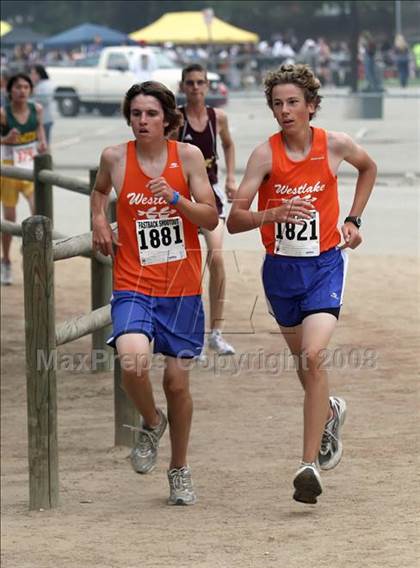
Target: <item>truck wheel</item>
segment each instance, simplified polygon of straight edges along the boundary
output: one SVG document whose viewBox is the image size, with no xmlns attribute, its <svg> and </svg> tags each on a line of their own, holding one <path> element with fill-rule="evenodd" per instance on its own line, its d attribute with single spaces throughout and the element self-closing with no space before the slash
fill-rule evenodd
<svg viewBox="0 0 420 568">
<path fill-rule="evenodd" d="M 63 93 L 59 95 L 58 102 L 58 108 L 62 116 L 70 117 L 77 116 L 79 113 L 80 106 L 80 102 L 77 96 L 73 93 Z"/>
</svg>

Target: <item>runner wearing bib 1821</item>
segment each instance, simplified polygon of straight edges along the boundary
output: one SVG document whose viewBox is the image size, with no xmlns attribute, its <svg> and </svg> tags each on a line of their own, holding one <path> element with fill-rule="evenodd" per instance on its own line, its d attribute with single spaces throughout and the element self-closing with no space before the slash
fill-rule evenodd
<svg viewBox="0 0 420 568">
<path fill-rule="evenodd" d="M 262 274 L 269 311 L 275 317 L 290 350 L 298 361 L 297 372 L 305 393 L 302 461 L 294 477 L 294 500 L 314 504 L 323 490 L 319 469 L 333 469 L 342 457 L 341 429 L 346 415 L 346 402 L 341 398 L 329 395 L 328 378 L 322 358 L 336 326 L 342 301 L 347 259 L 341 248 L 355 248 L 361 243 L 360 218 L 369 198 L 376 176 L 376 166 L 367 153 L 346 134 L 311 127 L 310 122 L 319 107 L 321 99 L 318 93 L 321 84 L 307 65 L 282 65 L 279 70 L 268 74 L 265 83 L 266 100 L 281 130 L 253 151 L 227 223 L 229 232 L 240 232 L 259 227 L 266 252 Z M 337 188 L 337 169 L 343 160 L 355 167 L 358 173 L 353 203 L 340 232 L 337 227 L 339 219 L 339 204 Z M 250 211 L 251 203 L 258 192 L 258 212 Z M 343 247 L 338 248 L 342 235 Z"/>
</svg>

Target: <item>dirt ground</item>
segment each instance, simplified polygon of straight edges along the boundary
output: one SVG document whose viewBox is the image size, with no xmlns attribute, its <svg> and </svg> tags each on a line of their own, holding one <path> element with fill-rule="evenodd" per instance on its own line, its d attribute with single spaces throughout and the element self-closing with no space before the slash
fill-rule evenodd
<svg viewBox="0 0 420 568">
<path fill-rule="evenodd" d="M 111 374 L 92 374 L 61 370 L 58 375 L 60 475 L 60 507 L 54 510 L 28 512 L 27 434 L 25 388 L 23 292 L 17 239 L 15 245 L 15 285 L 1 289 L 2 311 L 2 556 L 4 568 L 140 568 L 258 568 L 262 567 L 393 568 L 415 566 L 418 536 L 415 514 L 418 509 L 418 486 L 416 482 L 417 420 L 416 388 L 419 336 L 416 282 L 419 276 L 415 258 L 352 254 L 343 310 L 327 362 L 331 363 L 331 390 L 348 400 L 348 417 L 344 431 L 344 457 L 337 470 L 323 474 L 324 493 L 315 507 L 292 501 L 292 478 L 300 457 L 302 392 L 293 370 L 289 369 L 283 342 L 266 310 L 259 278 L 260 252 L 227 253 L 228 272 L 227 337 L 238 348 L 234 359 L 210 360 L 211 365 L 194 368 L 191 380 L 195 410 L 189 459 L 199 500 L 194 508 L 171 508 L 166 505 L 169 444 L 167 433 L 162 441 L 158 465 L 150 476 L 137 476 L 130 468 L 127 448 L 113 448 L 113 380 Z M 89 262 L 84 259 L 74 259 L 56 264 L 57 322 L 89 310 Z M 62 348 L 60 353 L 88 353 L 91 339 L 85 338 Z M 159 404 L 164 404 L 158 371 L 152 373 Z"/>
</svg>

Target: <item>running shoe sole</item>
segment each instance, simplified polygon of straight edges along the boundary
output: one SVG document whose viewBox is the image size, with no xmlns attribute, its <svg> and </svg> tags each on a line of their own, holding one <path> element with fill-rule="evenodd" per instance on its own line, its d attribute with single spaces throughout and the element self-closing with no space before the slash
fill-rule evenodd
<svg viewBox="0 0 420 568">
<path fill-rule="evenodd" d="M 308 467 L 295 477 L 293 483 L 295 490 L 293 497 L 294 500 L 300 502 L 307 504 L 317 504 L 317 498 L 322 492 L 322 488 L 313 471 Z"/>
<path fill-rule="evenodd" d="M 181 498 L 177 498 L 177 499 L 175 502 L 169 499 L 168 501 L 168 505 L 175 506 L 187 506 L 194 505 L 196 502 L 196 498 L 193 500 L 189 501 L 185 501 L 185 500 Z"/>
</svg>

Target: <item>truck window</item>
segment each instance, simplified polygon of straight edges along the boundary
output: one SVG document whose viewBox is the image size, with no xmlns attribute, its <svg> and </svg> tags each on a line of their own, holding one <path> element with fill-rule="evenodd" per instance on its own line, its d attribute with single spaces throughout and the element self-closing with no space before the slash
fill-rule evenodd
<svg viewBox="0 0 420 568">
<path fill-rule="evenodd" d="M 154 53 L 156 61 L 156 67 L 160 69 L 168 69 L 177 68 L 177 66 L 165 53 L 157 51 L 154 51 Z"/>
<path fill-rule="evenodd" d="M 99 55 L 97 54 L 93 54 L 83 58 L 75 61 L 73 65 L 77 67 L 94 67 L 98 66 L 99 62 Z"/>
<path fill-rule="evenodd" d="M 106 68 L 115 70 L 126 71 L 129 69 L 129 65 L 127 57 L 121 53 L 110 53 L 108 59 L 107 63 Z"/>
</svg>

